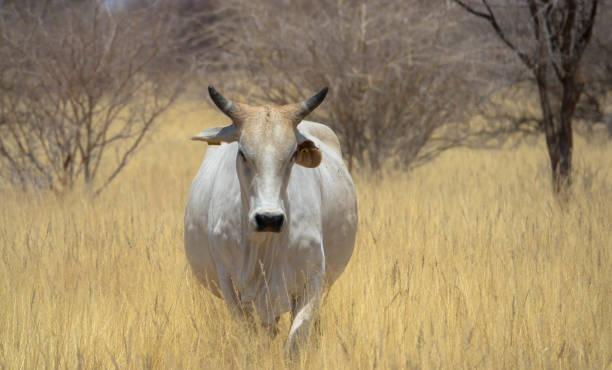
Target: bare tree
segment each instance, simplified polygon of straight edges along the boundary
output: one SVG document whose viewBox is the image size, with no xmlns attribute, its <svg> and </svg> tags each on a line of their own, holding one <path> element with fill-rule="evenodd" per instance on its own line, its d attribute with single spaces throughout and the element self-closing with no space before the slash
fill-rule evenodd
<svg viewBox="0 0 612 370">
<path fill-rule="evenodd" d="M 545 134 L 552 172 L 553 191 L 557 194 L 561 193 L 571 185 L 571 170 L 573 143 L 572 123 L 578 102 L 584 90 L 585 82 L 580 71 L 582 57 L 591 38 L 598 6 L 598 0 L 568 0 L 552 1 L 546 0 L 500 1 L 493 2 L 482 0 L 480 6 L 460 0 L 454 0 L 466 11 L 488 22 L 498 39 L 517 56 L 520 61 L 531 73 L 537 84 L 542 117 L 540 123 Z M 553 100 L 556 95 L 552 92 L 556 88 L 560 89 L 559 100 Z M 521 21 L 527 19 L 527 23 Z"/>
<path fill-rule="evenodd" d="M 80 179 L 96 194 L 117 176 L 154 126 L 160 116 L 176 98 L 180 90 L 180 75 L 167 76 L 160 61 L 175 58 L 172 44 L 167 38 L 172 24 L 171 19 L 146 7 L 133 11 L 113 12 L 102 2 L 93 1 L 69 2 L 56 1 L 53 7 L 2 7 L 0 23 L 0 175 L 9 181 L 18 182 L 24 186 L 35 185 L 59 191 L 72 188 Z"/>
<path fill-rule="evenodd" d="M 162 15 L 167 18 L 171 18 L 168 37 L 172 42 L 177 55 L 182 56 L 182 61 L 194 64 L 200 71 L 207 73 L 212 70 L 218 70 L 225 65 L 219 61 L 228 40 L 227 35 L 236 28 L 231 22 L 233 18 L 223 0 L 130 0 L 124 2 L 123 9 L 134 11 L 146 9 L 155 9 L 158 15 Z M 166 63 L 166 68 L 184 68 L 184 64 L 178 63 Z"/>
<path fill-rule="evenodd" d="M 445 149 L 460 143 L 465 132 L 455 127 L 463 121 L 457 114 L 473 94 L 465 73 L 471 66 L 456 55 L 449 54 L 452 44 L 462 41 L 453 36 L 457 24 L 444 7 L 430 6 L 421 1 L 358 1 L 324 0 L 315 4 L 308 1 L 285 2 L 280 0 L 263 3 L 234 0 L 233 5 L 237 29 L 232 36 L 227 61 L 247 71 L 247 78 L 259 87 L 254 93 L 259 98 L 281 104 L 302 98 L 326 85 L 330 86 L 329 97 L 319 111 L 319 118 L 333 127 L 339 136 L 349 168 L 360 165 L 379 170 L 386 163 L 406 169 L 424 163 Z"/>
</svg>

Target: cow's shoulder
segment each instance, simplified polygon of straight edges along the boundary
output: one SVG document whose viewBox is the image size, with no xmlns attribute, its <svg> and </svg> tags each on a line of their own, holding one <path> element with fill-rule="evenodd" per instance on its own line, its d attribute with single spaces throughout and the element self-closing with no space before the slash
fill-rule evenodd
<svg viewBox="0 0 612 370">
<path fill-rule="evenodd" d="M 337 136 L 331 128 L 326 125 L 320 123 L 309 121 L 303 121 L 297 126 L 301 133 L 307 136 L 313 136 L 325 144 L 330 148 L 337 152 L 337 154 L 341 156 L 341 149 L 339 140 Z"/>
</svg>

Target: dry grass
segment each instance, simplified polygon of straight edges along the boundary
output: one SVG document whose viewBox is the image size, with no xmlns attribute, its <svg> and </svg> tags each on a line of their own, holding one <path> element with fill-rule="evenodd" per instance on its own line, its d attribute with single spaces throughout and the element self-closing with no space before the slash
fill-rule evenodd
<svg viewBox="0 0 612 370">
<path fill-rule="evenodd" d="M 204 145 L 185 140 L 206 125 L 226 122 L 225 118 L 205 110 L 187 112 L 173 110 L 164 127 L 111 187 L 93 202 L 77 193 L 62 197 L 3 192 L 0 225 L 0 368 L 246 368 L 280 368 L 291 366 L 310 368 L 609 368 L 612 363 L 612 178 L 612 148 L 590 148 L 579 142 L 576 149 L 579 163 L 597 164 L 607 172 L 592 177 L 587 169 L 579 170 L 575 198 L 569 211 L 561 211 L 550 196 L 544 146 L 497 152 L 450 151 L 431 164 L 407 175 L 389 175 L 383 178 L 361 174 L 356 178 L 361 216 L 356 251 L 348 269 L 332 289 L 322 310 L 322 328 L 298 362 L 290 365 L 282 355 L 289 320 L 281 320 L 283 334 L 272 340 L 262 333 L 245 330 L 241 324 L 231 319 L 223 303 L 201 288 L 189 273 L 183 251 L 183 211 L 188 188 L 204 153 Z"/>
</svg>

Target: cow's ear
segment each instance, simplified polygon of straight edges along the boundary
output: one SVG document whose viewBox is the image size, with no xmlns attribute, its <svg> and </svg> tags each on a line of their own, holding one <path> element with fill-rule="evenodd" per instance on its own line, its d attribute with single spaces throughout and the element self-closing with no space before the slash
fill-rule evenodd
<svg viewBox="0 0 612 370">
<path fill-rule="evenodd" d="M 320 149 L 316 145 L 313 141 L 307 139 L 302 141 L 298 144 L 297 149 L 296 163 L 304 167 L 310 168 L 314 168 L 318 166 L 321 162 L 322 158 L 322 154 Z"/>
<path fill-rule="evenodd" d="M 232 124 L 227 126 L 215 127 L 207 129 L 201 132 L 195 136 L 191 138 L 191 140 L 204 141 L 211 145 L 218 145 L 222 142 L 232 142 L 238 140 L 238 131 L 235 125 Z"/>
</svg>

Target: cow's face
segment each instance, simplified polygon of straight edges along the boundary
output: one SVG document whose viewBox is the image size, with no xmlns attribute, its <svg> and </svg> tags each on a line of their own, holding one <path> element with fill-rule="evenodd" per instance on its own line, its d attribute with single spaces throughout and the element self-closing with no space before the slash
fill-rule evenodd
<svg viewBox="0 0 612 370">
<path fill-rule="evenodd" d="M 294 163 L 309 168 L 317 167 L 321 161 L 321 153 L 314 142 L 303 136 L 297 128 L 298 123 L 324 99 L 327 89 L 302 103 L 282 106 L 264 106 L 258 107 L 234 103 L 225 99 L 213 88 L 208 87 L 212 98 L 222 111 L 232 118 L 233 122 L 230 126 L 212 128 L 202 132 L 192 139 L 206 141 L 210 144 L 237 141 L 236 167 L 243 199 L 249 207 L 248 216 L 249 227 L 256 232 L 280 232 L 286 223 L 286 214 L 283 198 Z"/>
</svg>

